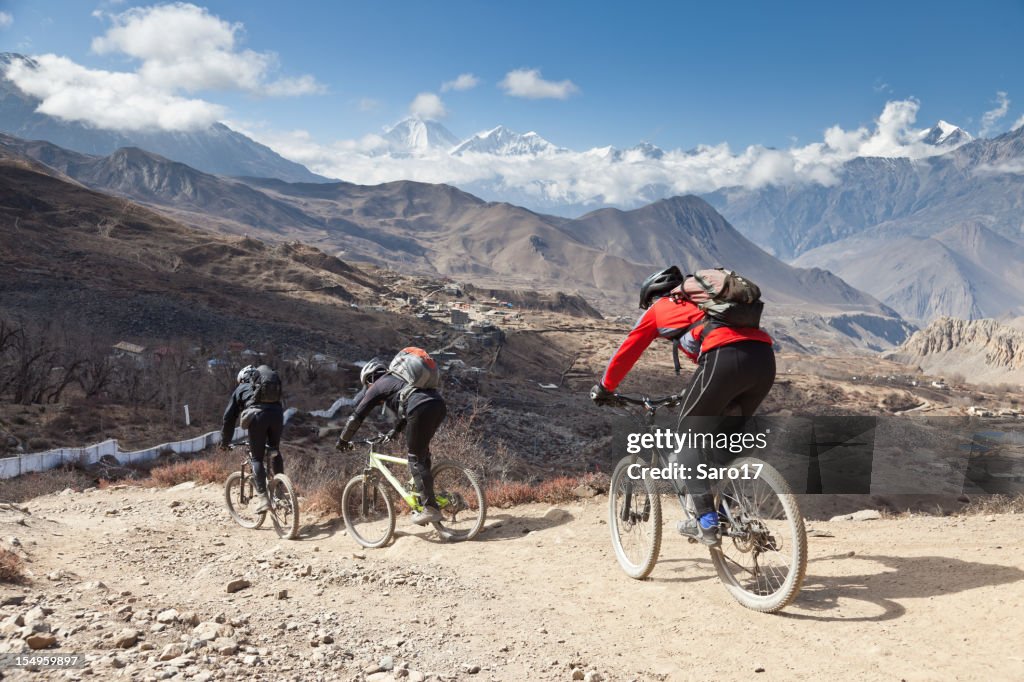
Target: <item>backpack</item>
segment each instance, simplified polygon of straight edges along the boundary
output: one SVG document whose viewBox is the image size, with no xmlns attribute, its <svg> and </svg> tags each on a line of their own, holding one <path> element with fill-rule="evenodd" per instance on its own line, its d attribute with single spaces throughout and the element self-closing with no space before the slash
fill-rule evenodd
<svg viewBox="0 0 1024 682">
<path fill-rule="evenodd" d="M 735 272 L 724 268 L 700 270 L 687 276 L 678 289 L 686 299 L 692 302 L 719 326 L 742 327 L 759 327 L 763 305 L 760 298 L 761 293 L 758 286 Z"/>
<path fill-rule="evenodd" d="M 404 380 L 407 385 L 399 392 L 399 418 L 404 420 L 408 400 L 412 393 L 419 389 L 437 389 L 440 385 L 440 376 L 437 364 L 425 350 L 415 347 L 408 347 L 401 350 L 390 363 L 388 372 Z"/>
<path fill-rule="evenodd" d="M 280 377 L 276 371 L 266 365 L 260 365 L 253 374 L 251 381 L 253 392 L 252 402 L 255 404 L 276 403 L 281 401 L 282 395 L 282 383 Z"/>
<path fill-rule="evenodd" d="M 683 282 L 670 295 L 678 295 L 694 304 L 705 313 L 705 317 L 686 328 L 679 334 L 679 338 L 696 326 L 703 325 L 703 334 L 718 327 L 759 327 L 763 306 L 760 289 L 757 285 L 734 271 L 720 268 L 699 270 L 685 277 Z M 675 372 L 679 375 L 678 343 L 673 343 Z"/>
</svg>

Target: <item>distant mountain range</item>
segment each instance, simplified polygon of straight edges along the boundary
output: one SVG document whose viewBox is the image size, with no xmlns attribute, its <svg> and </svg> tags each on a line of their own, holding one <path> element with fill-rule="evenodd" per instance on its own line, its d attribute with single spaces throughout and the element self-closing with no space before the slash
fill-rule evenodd
<svg viewBox="0 0 1024 682">
<path fill-rule="evenodd" d="M 836 185 L 771 186 L 756 190 L 737 188 L 720 190 L 704 197 L 755 242 L 795 265 L 825 267 L 914 320 L 927 320 L 940 315 L 974 318 L 1023 314 L 1024 306 L 1024 228 L 1024 127 L 995 138 L 973 140 L 945 154 L 923 159 L 857 158 L 843 165 Z"/>
<path fill-rule="evenodd" d="M 706 265 L 710 250 L 692 252 L 680 245 L 661 254 L 651 247 L 629 252 L 584 231 L 616 214 L 590 210 L 605 204 L 603 195 L 585 207 L 554 179 L 510 182 L 499 173 L 460 183 L 460 188 L 495 216 L 501 203 L 514 217 L 507 240 L 485 234 L 460 213 L 451 226 L 439 224 L 446 213 L 426 215 L 418 206 L 420 196 L 401 214 L 391 215 L 350 203 L 345 190 L 359 185 L 331 182 L 220 123 L 200 132 L 114 132 L 63 121 L 34 111 L 39 102 L 0 77 L 0 129 L 20 139 L 9 145 L 87 185 L 157 206 L 190 223 L 237 235 L 260 231 L 272 238 L 292 237 L 314 241 L 377 262 L 391 262 L 438 273 L 476 272 L 486 276 L 546 277 L 568 263 L 592 263 L 598 260 L 621 262 L 613 287 L 582 265 L 569 276 L 568 285 L 618 296 L 640 271 L 672 258 Z M 971 318 L 1017 315 L 1024 313 L 1021 256 L 1024 250 L 1024 127 L 994 139 L 975 139 L 953 124 L 942 121 L 917 135 L 916 142 L 936 147 L 941 153 L 922 159 L 860 157 L 847 162 L 836 171 L 836 182 L 725 188 L 701 196 L 745 237 L 791 266 L 826 269 L 918 324 L 943 314 Z M 500 125 L 462 140 L 437 121 L 409 118 L 386 130 L 372 154 L 433 159 L 446 155 L 462 163 L 499 158 L 506 168 L 529 168 L 533 163 L 591 156 L 603 166 L 643 167 L 692 154 L 644 143 L 625 149 L 602 147 L 579 153 L 556 145 L 535 132 L 519 133 Z M 516 256 L 530 267 L 504 267 L 498 248 L 511 246 L 519 224 L 535 224 L 539 240 L 569 249 L 557 259 L 545 261 Z M 672 186 L 654 179 L 634 192 L 635 211 L 626 211 L 623 230 L 637 233 L 645 205 L 675 199 Z M 663 243 L 658 225 L 644 223 L 643 231 L 629 236 L 632 246 Z M 749 262 L 747 245 L 734 252 L 720 249 L 715 256 L 723 265 Z M 276 185 L 270 180 L 229 180 L 227 176 L 327 184 L 323 190 Z M 452 235 L 457 224 L 484 240 L 485 248 Z M 0 54 L 0 72 L 5 64 L 24 56 Z M 403 183 L 384 184 L 376 201 Z M 421 225 L 444 237 L 430 243 Z M 441 252 L 446 243 L 466 259 Z M 23 139 L 48 141 L 30 147 Z M 558 238 L 544 237 L 546 230 L 556 230 Z M 369 196 L 370 190 L 362 187 L 355 194 Z"/>
<path fill-rule="evenodd" d="M 211 173 L 233 176 L 275 177 L 294 182 L 314 182 L 327 180 L 299 164 L 285 159 L 271 149 L 220 123 L 216 123 L 204 130 L 186 132 L 148 131 L 114 131 L 97 129 L 78 122 L 65 121 L 36 111 L 40 100 L 25 94 L 3 75 L 8 64 L 15 60 L 31 60 L 15 53 L 0 53 L 0 132 L 31 140 L 45 140 L 70 150 L 96 155 L 107 155 L 120 148 L 133 146 L 142 148 Z"/>
<path fill-rule="evenodd" d="M 610 309 L 634 308 L 638 282 L 650 272 L 673 262 L 689 268 L 725 263 L 740 270 L 763 286 L 774 314 L 802 318 L 814 332 L 860 348 L 886 348 L 901 342 L 911 330 L 893 311 L 824 270 L 795 268 L 775 259 L 741 235 L 704 201 L 693 196 L 668 199 L 633 211 L 603 209 L 574 220 L 539 214 L 505 203 L 489 203 L 449 186 L 409 182 L 364 186 L 342 183 L 288 183 L 274 179 L 231 179 L 207 174 L 139 149 L 122 149 L 107 157 L 86 156 L 44 143 L 1 137 L 0 152 L 8 158 L 46 164 L 52 173 L 95 189 L 143 202 L 187 223 L 225 233 L 243 234 L 279 242 L 301 240 L 344 258 L 370 261 L 403 271 L 448 276 L 482 286 L 501 288 L 527 288 L 580 293 Z M 779 322 L 787 339 L 800 336 L 789 322 Z M 818 344 L 805 337 L 799 344 L 807 349 Z"/>
</svg>

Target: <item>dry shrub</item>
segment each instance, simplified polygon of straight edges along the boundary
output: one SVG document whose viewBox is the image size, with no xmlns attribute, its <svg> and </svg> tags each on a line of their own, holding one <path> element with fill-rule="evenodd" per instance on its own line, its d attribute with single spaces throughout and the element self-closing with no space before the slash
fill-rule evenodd
<svg viewBox="0 0 1024 682">
<path fill-rule="evenodd" d="M 474 399 L 464 413 L 448 417 L 442 427 L 435 436 L 431 444 L 434 461 L 446 460 L 455 462 L 472 470 L 484 481 L 508 481 L 518 460 L 506 443 L 500 440 L 489 441 L 485 439 L 488 429 L 489 404 L 483 399 Z"/>
<path fill-rule="evenodd" d="M 562 503 L 576 499 L 572 492 L 580 483 L 579 479 L 566 476 L 561 476 L 540 482 L 535 489 L 536 501 L 552 504 Z"/>
<path fill-rule="evenodd" d="M 996 494 L 992 495 L 977 495 L 960 511 L 964 515 L 999 514 L 1024 514 L 1024 494 L 1009 495 Z"/>
<path fill-rule="evenodd" d="M 341 502 L 342 492 L 347 481 L 337 478 L 322 483 L 313 488 L 306 497 L 304 503 L 304 511 L 326 515 L 341 516 L 342 511 Z"/>
<path fill-rule="evenodd" d="M 509 481 L 494 481 L 486 487 L 485 494 L 489 505 L 502 508 L 531 503 L 559 504 L 578 500 L 573 491 L 582 485 L 589 486 L 599 493 L 606 493 L 609 486 L 609 476 L 598 473 L 588 473 L 581 476 L 562 476 L 542 481 L 534 485 L 523 482 Z"/>
<path fill-rule="evenodd" d="M 0 501 L 15 503 L 25 502 L 34 498 L 58 492 L 68 488 L 79 490 L 95 485 L 95 480 L 87 474 L 72 467 L 68 466 L 41 472 L 33 472 L 3 481 L 2 494 L 0 494 Z"/>
<path fill-rule="evenodd" d="M 230 474 L 230 469 L 221 460 L 196 459 L 169 465 L 154 467 L 146 484 L 151 487 L 170 487 L 184 482 L 193 481 L 200 484 L 221 482 Z"/>
<path fill-rule="evenodd" d="M 26 582 L 27 578 L 25 574 L 22 559 L 14 552 L 5 548 L 0 548 L 0 583 L 13 583 L 17 584 Z"/>
<path fill-rule="evenodd" d="M 488 505 L 497 508 L 507 508 L 536 501 L 535 489 L 525 482 L 511 481 L 497 481 L 489 485 L 484 492 Z"/>
</svg>

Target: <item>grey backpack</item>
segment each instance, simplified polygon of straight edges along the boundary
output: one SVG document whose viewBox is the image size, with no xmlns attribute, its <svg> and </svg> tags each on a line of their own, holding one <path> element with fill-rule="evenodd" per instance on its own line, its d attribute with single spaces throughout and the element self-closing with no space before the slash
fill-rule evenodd
<svg viewBox="0 0 1024 682">
<path fill-rule="evenodd" d="M 404 380 L 407 384 L 401 391 L 399 395 L 399 417 L 404 419 L 409 396 L 418 389 L 436 389 L 440 387 L 440 374 L 437 364 L 424 349 L 416 347 L 408 347 L 401 350 L 390 363 L 388 372 Z"/>
</svg>

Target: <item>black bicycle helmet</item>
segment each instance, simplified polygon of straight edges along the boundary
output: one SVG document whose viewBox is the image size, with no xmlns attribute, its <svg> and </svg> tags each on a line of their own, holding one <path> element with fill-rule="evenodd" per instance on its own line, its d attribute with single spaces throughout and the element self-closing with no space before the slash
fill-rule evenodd
<svg viewBox="0 0 1024 682">
<path fill-rule="evenodd" d="M 684 282 L 684 276 L 677 266 L 672 266 L 647 277 L 641 285 L 639 308 L 647 310 L 655 298 L 666 295 Z"/>
<path fill-rule="evenodd" d="M 362 368 L 360 374 L 360 381 L 363 386 L 367 386 L 375 381 L 385 374 L 388 370 L 388 366 L 381 360 L 374 358 L 367 362 Z"/>
</svg>

